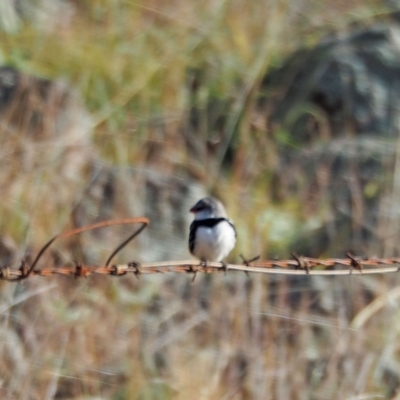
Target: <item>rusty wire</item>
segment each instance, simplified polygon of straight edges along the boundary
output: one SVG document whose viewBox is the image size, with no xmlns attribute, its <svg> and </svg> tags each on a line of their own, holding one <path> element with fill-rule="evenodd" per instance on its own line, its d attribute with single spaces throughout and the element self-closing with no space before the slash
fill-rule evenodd
<svg viewBox="0 0 400 400">
<path fill-rule="evenodd" d="M 58 234 L 51 238 L 41 249 L 30 266 L 29 267 L 23 259 L 18 270 L 21 273 L 14 275 L 13 271 L 8 266 L 4 267 L 0 267 L 0 279 L 3 279 L 19 281 L 27 278 L 32 275 L 38 275 L 35 268 L 44 252 L 58 239 L 64 238 L 92 230 L 106 227 L 114 225 L 119 225 L 140 223 L 141 227 L 137 230 L 116 248 L 107 259 L 106 266 L 109 264 L 114 256 L 133 239 L 141 233 L 149 224 L 149 219 L 144 217 L 140 217 L 138 218 L 129 218 L 114 220 L 108 220 L 88 225 Z"/>
<path fill-rule="evenodd" d="M 149 220 L 144 217 L 105 221 L 64 232 L 55 236 L 46 243 L 41 249 L 30 266 L 24 260 L 18 269 L 7 266 L 0 267 L 0 279 L 17 282 L 32 276 L 43 276 L 60 275 L 78 277 L 87 277 L 94 274 L 120 276 L 131 273 L 139 277 L 143 274 L 168 273 L 188 273 L 193 274 L 193 280 L 198 273 L 205 273 L 235 271 L 241 271 L 247 274 L 254 273 L 290 275 L 358 275 L 391 273 L 400 271 L 400 258 L 359 258 L 347 252 L 346 258 L 339 258 L 319 259 L 301 256 L 293 253 L 293 259 L 287 260 L 274 260 L 258 261 L 259 256 L 249 260 L 241 256 L 244 264 L 227 264 L 216 262 L 200 263 L 194 260 L 142 263 L 136 261 L 119 265 L 110 265 L 111 261 L 115 255 L 133 239 L 139 235 L 149 224 Z M 50 267 L 36 268 L 41 257 L 55 240 L 91 230 L 115 225 L 132 224 L 142 224 L 138 229 L 118 246 L 111 254 L 103 266 L 92 266 L 81 263 L 59 267 Z"/>
</svg>

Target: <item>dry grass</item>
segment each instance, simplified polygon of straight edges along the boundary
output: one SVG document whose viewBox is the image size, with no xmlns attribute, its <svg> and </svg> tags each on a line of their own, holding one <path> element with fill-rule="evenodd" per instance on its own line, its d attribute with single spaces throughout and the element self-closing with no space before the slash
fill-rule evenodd
<svg viewBox="0 0 400 400">
<path fill-rule="evenodd" d="M 189 2 L 181 0 L 143 2 L 95 0 L 75 3 L 76 13 L 57 28 L 42 29 L 24 21 L 14 33 L 0 33 L 0 54 L 5 62 L 28 72 L 51 78 L 63 78 L 80 91 L 93 117 L 94 134 L 84 164 L 67 185 L 63 175 L 66 159 L 53 140 L 42 147 L 22 130 L 2 131 L 2 155 L 0 220 L 3 234 L 11 237 L 22 251 L 38 247 L 49 237 L 72 223 L 75 207 L 86 199 L 91 168 L 99 160 L 119 166 L 134 165 L 137 171 L 151 169 L 197 181 L 223 198 L 238 225 L 240 241 L 237 252 L 288 252 L 288 232 L 295 232 L 303 221 L 297 198 L 273 205 L 267 189 L 273 183 L 269 172 L 274 163 L 274 144 L 262 130 L 253 130 L 252 110 L 259 82 L 266 71 L 299 46 L 315 43 L 326 31 L 344 29 L 347 24 L 383 12 L 379 1 L 266 1 L 223 1 Z M 395 399 L 400 385 L 397 277 L 338 277 L 329 279 L 252 277 L 249 281 L 243 274 L 229 273 L 227 277 L 202 277 L 192 286 L 188 277 L 165 276 L 105 278 L 95 277 L 83 281 L 63 278 L 35 278 L 21 285 L 1 283 L 0 300 L 0 394 L 3 399 L 301 399 Z M 143 178 L 138 172 L 130 190 L 123 193 L 132 209 Z M 229 123 L 222 134 L 212 120 L 219 100 L 223 101 L 222 115 Z M 190 132 L 189 110 L 197 106 L 203 123 Z M 72 261 L 73 245 L 60 250 L 59 257 Z M 368 307 L 374 300 L 383 301 L 384 307 Z M 216 101 L 214 111 L 205 109 L 210 100 Z M 197 78 L 201 84 L 199 91 L 191 92 Z"/>
<path fill-rule="evenodd" d="M 2 311 L 2 360 L 3 398 L 92 398 L 179 398 L 252 398 L 335 399 L 379 395 L 383 398 L 392 398 L 398 385 L 396 356 L 399 331 L 394 321 L 398 320 L 396 302 L 373 315 L 361 326 L 354 328 L 351 321 L 366 307 L 365 284 L 362 279 L 349 278 L 332 280 L 320 290 L 312 290 L 304 280 L 292 281 L 282 277 L 275 283 L 265 277 L 248 280 L 243 275 L 231 275 L 210 280 L 203 279 L 192 287 L 186 277 L 158 280 L 146 278 L 139 282 L 133 278 L 105 279 L 90 279 L 86 282 L 49 279 L 48 283 L 31 282 L 23 289 L 13 285 L 2 285 L 3 305 L 9 298 L 10 308 Z"/>
</svg>

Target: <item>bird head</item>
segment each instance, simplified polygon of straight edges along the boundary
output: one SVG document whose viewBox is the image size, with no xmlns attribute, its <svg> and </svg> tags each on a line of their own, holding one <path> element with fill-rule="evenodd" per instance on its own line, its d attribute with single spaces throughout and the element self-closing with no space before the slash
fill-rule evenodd
<svg viewBox="0 0 400 400">
<path fill-rule="evenodd" d="M 190 210 L 195 216 L 195 220 L 198 220 L 212 218 L 226 218 L 226 212 L 224 207 L 222 203 L 218 200 L 209 196 L 198 201 Z"/>
</svg>

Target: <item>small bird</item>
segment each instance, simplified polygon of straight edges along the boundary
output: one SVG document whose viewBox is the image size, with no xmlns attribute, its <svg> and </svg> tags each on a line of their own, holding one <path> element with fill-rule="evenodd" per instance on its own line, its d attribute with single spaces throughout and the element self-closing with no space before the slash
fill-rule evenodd
<svg viewBox="0 0 400 400">
<path fill-rule="evenodd" d="M 192 255 L 193 255 L 205 263 L 210 262 L 222 262 L 228 255 L 234 247 L 236 242 L 236 230 L 232 221 L 228 219 L 225 209 L 222 203 L 215 198 L 207 197 L 198 201 L 190 210 L 194 215 L 194 219 L 190 227 L 189 242 L 189 249 Z"/>
</svg>

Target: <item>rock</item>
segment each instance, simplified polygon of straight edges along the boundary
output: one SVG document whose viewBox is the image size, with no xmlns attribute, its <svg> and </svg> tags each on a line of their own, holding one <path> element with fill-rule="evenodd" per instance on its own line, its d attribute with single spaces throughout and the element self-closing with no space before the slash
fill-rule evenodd
<svg viewBox="0 0 400 400">
<path fill-rule="evenodd" d="M 281 69 L 268 75 L 263 84 L 265 90 L 277 93 L 273 96 L 277 101 L 273 114 L 272 121 L 289 130 L 298 141 L 306 141 L 315 136 L 317 130 L 327 129 L 326 135 L 333 137 L 355 134 L 369 134 L 396 137 L 399 127 L 398 119 L 400 108 L 397 100 L 400 87 L 400 27 L 396 22 L 389 23 L 379 23 L 368 28 L 358 30 L 345 36 L 338 36 L 327 38 L 311 50 L 300 50 L 288 59 Z"/>
<path fill-rule="evenodd" d="M 366 255 L 376 254 L 395 255 L 400 254 L 397 244 L 400 232 L 400 210 L 397 205 L 400 192 L 396 162 L 400 124 L 400 26 L 394 19 L 377 23 L 366 28 L 358 28 L 345 35 L 341 34 L 327 38 L 311 49 L 299 50 L 278 69 L 267 75 L 263 82 L 258 114 L 267 116 L 269 133 L 274 139 L 278 153 L 275 169 L 275 192 L 277 200 L 296 196 L 302 204 L 304 218 L 319 218 L 320 229 L 301 233 L 296 243 L 297 250 L 310 255 L 317 255 L 329 253 L 337 255 L 349 250 Z"/>
</svg>

